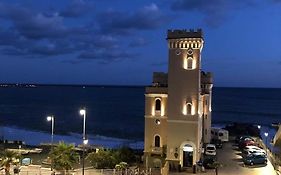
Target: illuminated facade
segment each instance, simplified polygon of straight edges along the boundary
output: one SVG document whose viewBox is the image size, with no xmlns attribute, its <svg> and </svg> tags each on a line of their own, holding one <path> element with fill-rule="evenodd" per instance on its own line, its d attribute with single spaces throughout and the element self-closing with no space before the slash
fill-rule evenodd
<svg viewBox="0 0 281 175">
<path fill-rule="evenodd" d="M 146 167 L 160 167 L 169 166 L 169 170 L 176 170 L 191 167 L 201 158 L 202 147 L 203 143 L 210 143 L 211 117 L 212 76 L 212 74 L 201 71 L 201 53 L 204 41 L 201 30 L 194 31 L 180 30 L 169 30 L 167 36 L 169 52 L 169 66 L 168 74 L 158 72 L 153 74 L 153 82 L 152 86 L 146 88 L 145 101 L 145 134 L 144 159 Z"/>
</svg>

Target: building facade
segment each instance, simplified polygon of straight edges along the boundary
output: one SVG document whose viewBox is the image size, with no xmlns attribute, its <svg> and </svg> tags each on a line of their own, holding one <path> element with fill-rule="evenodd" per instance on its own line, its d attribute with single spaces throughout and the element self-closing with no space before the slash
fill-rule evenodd
<svg viewBox="0 0 281 175">
<path fill-rule="evenodd" d="M 168 165 L 171 170 L 175 169 L 192 167 L 201 157 L 203 143 L 210 143 L 211 119 L 212 75 L 208 73 L 201 71 L 201 53 L 204 42 L 202 32 L 200 29 L 196 31 L 190 30 L 168 30 L 167 36 L 169 56 L 168 74 L 159 72 L 154 73 L 152 86 L 146 87 L 145 100 L 145 129 L 144 160 L 146 167 L 163 167 Z"/>
</svg>

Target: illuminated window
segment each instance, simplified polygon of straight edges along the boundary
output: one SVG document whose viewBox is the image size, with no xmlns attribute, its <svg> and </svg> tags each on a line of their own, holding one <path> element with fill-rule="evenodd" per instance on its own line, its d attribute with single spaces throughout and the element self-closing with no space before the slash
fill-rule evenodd
<svg viewBox="0 0 281 175">
<path fill-rule="evenodd" d="M 156 135 L 154 139 L 155 148 L 156 147 L 160 147 L 160 136 Z"/>
<path fill-rule="evenodd" d="M 187 60 L 187 69 L 192 69 L 193 67 L 192 68 L 193 63 L 193 60 L 190 56 Z"/>
<path fill-rule="evenodd" d="M 160 111 L 161 109 L 161 100 L 160 99 L 156 99 L 155 102 L 155 109 L 156 111 Z"/>
<path fill-rule="evenodd" d="M 189 70 L 194 69 L 194 65 L 193 67 L 194 62 L 192 57 L 189 57 L 184 59 L 184 64 L 183 65 L 184 69 L 185 69 Z"/>
<path fill-rule="evenodd" d="M 183 114 L 186 115 L 194 115 L 194 113 L 192 103 L 185 103 L 183 107 Z"/>
<path fill-rule="evenodd" d="M 192 113 L 192 104 L 191 103 L 187 103 L 186 106 L 187 110 L 187 114 L 191 115 Z"/>
</svg>

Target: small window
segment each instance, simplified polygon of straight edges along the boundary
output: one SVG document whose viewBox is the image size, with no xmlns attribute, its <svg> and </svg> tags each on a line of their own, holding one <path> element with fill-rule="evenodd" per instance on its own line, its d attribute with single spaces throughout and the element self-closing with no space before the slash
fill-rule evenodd
<svg viewBox="0 0 281 175">
<path fill-rule="evenodd" d="M 156 119 L 155 121 L 156 125 L 160 125 L 160 123 L 161 123 L 159 119 Z"/>
<path fill-rule="evenodd" d="M 187 106 L 187 114 L 191 114 L 192 112 L 192 104 L 188 103 Z"/>
<path fill-rule="evenodd" d="M 188 58 L 187 61 L 187 69 L 192 69 L 193 67 L 192 68 L 193 63 L 193 59 L 192 58 Z"/>
<path fill-rule="evenodd" d="M 155 136 L 155 147 L 160 147 L 160 136 L 156 135 L 158 136 Z"/>
<path fill-rule="evenodd" d="M 161 100 L 160 99 L 156 99 L 155 104 L 155 109 L 156 111 L 160 111 L 161 109 Z"/>
</svg>

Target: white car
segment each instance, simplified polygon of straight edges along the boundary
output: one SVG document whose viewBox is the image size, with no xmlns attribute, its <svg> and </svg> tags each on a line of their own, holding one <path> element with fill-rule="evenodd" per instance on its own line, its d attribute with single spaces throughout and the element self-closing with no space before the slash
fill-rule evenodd
<svg viewBox="0 0 281 175">
<path fill-rule="evenodd" d="M 255 146 L 250 145 L 252 146 L 246 146 L 244 149 L 244 151 L 255 151 L 264 152 L 265 154 L 265 152 L 262 148 Z"/>
<path fill-rule="evenodd" d="M 264 154 L 265 156 L 266 152 L 266 151 L 261 148 L 260 148 L 256 146 L 246 146 L 242 152 L 244 156 L 246 156 L 252 154 L 257 154 L 255 153 L 260 154 Z"/>
<path fill-rule="evenodd" d="M 216 146 L 213 144 L 207 144 L 205 149 L 205 153 L 206 155 L 210 155 L 215 156 L 216 154 Z"/>
</svg>

